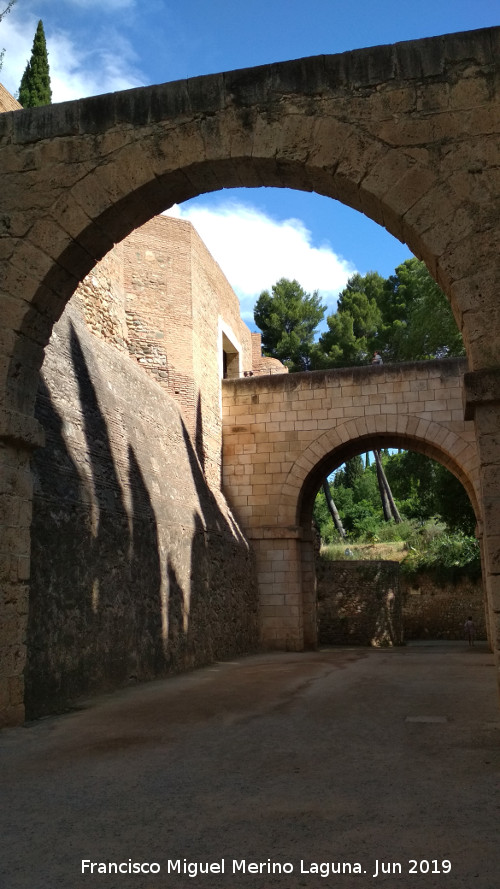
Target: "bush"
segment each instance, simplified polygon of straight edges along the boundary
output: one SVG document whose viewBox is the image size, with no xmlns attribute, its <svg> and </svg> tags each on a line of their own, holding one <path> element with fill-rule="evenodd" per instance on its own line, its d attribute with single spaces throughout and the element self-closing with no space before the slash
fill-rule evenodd
<svg viewBox="0 0 500 889">
<path fill-rule="evenodd" d="M 414 521 L 407 519 L 403 519 L 402 523 L 396 523 L 393 521 L 380 523 L 378 527 L 377 534 L 378 540 L 381 542 L 388 542 L 407 541 L 415 532 L 416 523 Z"/>
<path fill-rule="evenodd" d="M 421 571 L 430 572 L 439 582 L 454 581 L 465 575 L 473 579 L 479 578 L 481 574 L 481 566 L 479 545 L 476 539 L 459 531 L 430 535 L 428 531 L 424 529 L 416 546 L 412 546 L 408 555 L 401 564 L 404 572 L 408 574 L 417 574 Z"/>
</svg>

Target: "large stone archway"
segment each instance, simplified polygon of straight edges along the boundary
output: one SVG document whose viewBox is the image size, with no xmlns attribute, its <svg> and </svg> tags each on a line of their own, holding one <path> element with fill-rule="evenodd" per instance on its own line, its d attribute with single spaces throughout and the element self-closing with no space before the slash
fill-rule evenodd
<svg viewBox="0 0 500 889">
<path fill-rule="evenodd" d="M 422 258 L 449 297 L 465 340 L 471 372 L 469 410 L 474 412 L 481 462 L 489 591 L 498 608 L 500 460 L 497 444 L 500 352 L 500 316 L 496 294 L 500 274 L 498 252 L 500 217 L 498 52 L 500 29 L 485 30 L 244 70 L 35 109 L 0 115 L 1 247 L 0 439 L 1 445 L 4 604 L 12 612 L 4 645 L 2 701 L 19 718 L 19 679 L 23 666 L 23 637 L 29 576 L 30 451 L 43 440 L 32 415 L 38 372 L 51 329 L 80 280 L 115 243 L 164 208 L 200 193 L 233 186 L 277 186 L 316 191 L 347 203 L 383 225 Z"/>
<path fill-rule="evenodd" d="M 299 649 L 316 644 L 315 590 L 311 523 L 314 498 L 325 476 L 352 455 L 376 448 L 391 446 L 417 450 L 441 463 L 454 473 L 465 487 L 477 517 L 479 537 L 483 533 L 478 451 L 473 423 L 463 419 L 463 404 L 465 361 L 458 359 L 308 373 L 225 382 L 224 387 L 223 467 L 225 493 L 255 547 L 258 563 L 262 639 L 267 647 Z"/>
</svg>

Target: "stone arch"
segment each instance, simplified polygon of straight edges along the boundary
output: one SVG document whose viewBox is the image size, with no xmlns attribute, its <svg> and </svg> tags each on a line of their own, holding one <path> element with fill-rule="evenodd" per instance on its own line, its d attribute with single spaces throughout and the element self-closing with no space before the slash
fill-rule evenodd
<svg viewBox="0 0 500 889">
<path fill-rule="evenodd" d="M 4 366 L 7 407 L 22 412 L 31 411 L 37 370 L 52 326 L 77 285 L 111 246 L 161 210 L 201 193 L 226 187 L 271 185 L 313 191 L 335 198 L 370 216 L 421 256 L 450 298 L 473 367 L 497 364 L 484 325 L 484 290 L 496 261 L 500 196 L 485 184 L 480 172 L 496 165 L 497 140 L 491 135 L 496 93 L 492 90 L 500 29 L 488 30 L 267 66 L 1 115 L 0 154 L 9 185 L 3 192 L 3 223 L 8 245 L 5 283 L 12 333 L 4 347 L 9 360 Z"/>
<path fill-rule="evenodd" d="M 481 520 L 477 446 L 458 431 L 453 431 L 437 422 L 401 414 L 397 415 L 379 415 L 349 420 L 333 429 L 328 430 L 311 444 L 291 467 L 282 490 L 282 500 L 278 510 L 281 524 L 309 526 L 312 515 L 312 498 L 316 494 L 325 475 L 346 460 L 363 450 L 371 450 L 378 447 L 399 446 L 418 451 L 441 463 L 457 477 L 466 490 L 479 524 Z"/>
<path fill-rule="evenodd" d="M 459 432 L 452 431 L 439 423 L 404 415 L 379 415 L 349 420 L 333 429 L 327 431 L 312 443 L 294 463 L 283 486 L 281 502 L 278 509 L 280 527 L 296 528 L 296 545 L 297 579 L 294 606 L 299 616 L 299 644 L 307 648 L 317 646 L 317 633 L 314 553 L 311 527 L 314 499 L 326 474 L 346 460 L 362 451 L 393 445 L 416 450 L 441 463 L 459 479 L 465 489 L 475 513 L 478 527 L 478 537 L 482 539 L 482 520 L 477 451 L 476 445 Z M 287 614 L 283 619 L 286 627 Z"/>
<path fill-rule="evenodd" d="M 22 719 L 22 673 L 31 508 L 30 450 L 43 440 L 33 412 L 38 373 L 53 326 L 80 281 L 116 242 L 166 207 L 202 193 L 237 186 L 277 186 L 312 191 L 337 199 L 366 214 L 408 245 L 424 261 L 449 298 L 466 346 L 473 378 L 468 385 L 472 413 L 483 418 L 484 453 L 481 464 L 484 511 L 489 517 L 486 553 L 492 607 L 500 608 L 498 513 L 500 490 L 496 466 L 500 459 L 490 438 L 488 403 L 500 404 L 500 307 L 496 296 L 500 271 L 498 248 L 500 229 L 500 147 L 498 143 L 500 27 L 473 32 L 282 63 L 0 115 L 0 167 L 2 174 L 0 229 L 0 314 L 3 324 L 0 340 L 0 467 L 3 474 L 4 568 L 20 617 L 5 662 L 9 720 Z M 292 484 L 282 503 L 287 509 L 297 495 Z"/>
</svg>

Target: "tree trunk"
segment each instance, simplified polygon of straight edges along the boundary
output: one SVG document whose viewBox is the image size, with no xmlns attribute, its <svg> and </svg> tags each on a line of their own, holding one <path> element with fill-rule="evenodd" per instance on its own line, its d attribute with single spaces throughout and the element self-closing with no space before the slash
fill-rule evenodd
<svg viewBox="0 0 500 889">
<path fill-rule="evenodd" d="M 323 482 L 323 489 L 328 507 L 336 529 L 342 539 L 346 538 L 346 533 L 343 527 L 341 519 L 333 499 L 329 483 L 326 477 Z"/>
<path fill-rule="evenodd" d="M 377 473 L 377 478 L 384 516 L 386 522 L 390 521 L 392 516 L 390 505 L 384 480 L 385 474 L 383 471 L 382 465 L 380 457 L 380 453 L 378 450 L 374 450 L 374 454 Z"/>
<path fill-rule="evenodd" d="M 395 523 L 401 523 L 402 519 L 393 497 L 391 489 L 384 471 L 379 451 L 374 451 L 377 467 L 377 475 L 379 482 L 379 489 L 382 484 L 389 509 L 389 517 L 393 516 Z M 384 516 L 387 514 L 384 506 L 384 498 L 383 500 Z"/>
</svg>

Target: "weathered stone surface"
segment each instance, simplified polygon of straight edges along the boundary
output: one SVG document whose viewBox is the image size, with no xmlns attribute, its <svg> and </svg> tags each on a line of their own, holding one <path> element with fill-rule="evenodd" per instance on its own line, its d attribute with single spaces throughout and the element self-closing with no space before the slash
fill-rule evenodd
<svg viewBox="0 0 500 889">
<path fill-rule="evenodd" d="M 401 644 L 406 640 L 427 639 L 464 640 L 464 623 L 469 614 L 473 617 L 478 641 L 486 639 L 484 588 L 481 581 L 471 579 L 463 572 L 453 581 L 439 582 L 433 575 L 423 572 L 416 577 L 403 573 L 398 562 L 376 561 L 330 561 L 317 556 L 316 566 L 318 605 L 318 639 L 321 644 L 345 645 L 352 644 L 379 646 Z"/>
<path fill-rule="evenodd" d="M 476 639 L 481 640 L 486 639 L 484 586 L 482 582 L 458 575 L 455 582 L 448 581 L 440 583 L 431 575 L 424 573 L 410 579 L 401 572 L 400 581 L 404 602 L 403 607 L 404 639 L 444 639 L 455 640 L 464 639 L 464 622 L 470 614 L 473 618 L 476 629 Z"/>
<path fill-rule="evenodd" d="M 399 581 L 399 563 L 387 561 L 330 561 L 318 556 L 316 563 L 318 609 L 318 642 L 325 645 L 370 645 L 374 647 L 391 647 L 403 644 L 402 598 Z"/>
<path fill-rule="evenodd" d="M 125 356 L 91 336 L 73 308 L 59 322 L 47 352 L 37 404 L 37 416 L 46 431 L 47 445 L 34 456 L 35 489 L 32 527 L 30 604 L 26 682 L 26 714 L 31 717 L 66 707 L 82 694 L 152 678 L 170 671 L 187 669 L 254 648 L 257 642 L 256 588 L 250 551 L 223 501 L 209 490 L 189 436 L 173 400 Z"/>
</svg>

